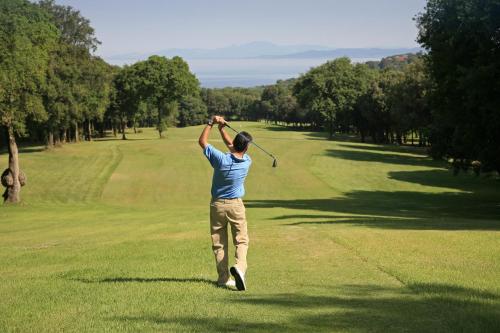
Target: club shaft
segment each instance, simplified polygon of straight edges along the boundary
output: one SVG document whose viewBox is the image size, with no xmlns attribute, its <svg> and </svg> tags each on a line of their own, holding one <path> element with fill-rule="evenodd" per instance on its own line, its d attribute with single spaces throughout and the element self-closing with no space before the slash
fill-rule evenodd
<svg viewBox="0 0 500 333">
<path fill-rule="evenodd" d="M 274 159 L 275 159 L 275 157 L 264 149 L 257 144 L 252 140 L 251 143 L 268 155 Z M 229 128 L 235 132 L 235 133 L 239 134 L 240 133 L 229 125 L 230 124 L 225 123 L 225 126 Z"/>
</svg>

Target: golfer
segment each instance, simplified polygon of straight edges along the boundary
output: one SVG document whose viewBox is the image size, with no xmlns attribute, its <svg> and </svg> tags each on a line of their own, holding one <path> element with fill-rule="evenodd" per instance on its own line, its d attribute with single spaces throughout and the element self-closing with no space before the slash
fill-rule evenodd
<svg viewBox="0 0 500 333">
<path fill-rule="evenodd" d="M 244 182 L 249 170 L 252 161 L 246 153 L 248 146 L 252 139 L 251 135 L 246 132 L 241 132 L 232 140 L 225 130 L 225 121 L 223 117 L 214 116 L 207 124 L 200 136 L 199 143 L 214 170 L 212 181 L 211 193 L 212 197 L 210 205 L 210 223 L 212 243 L 212 248 L 215 256 L 218 279 L 217 283 L 219 286 L 232 287 L 236 286 L 238 290 L 246 290 L 245 275 L 247 268 L 247 253 L 249 240 L 248 236 L 245 209 L 242 199 L 245 193 Z M 218 124 L 218 128 L 223 140 L 230 152 L 223 153 L 208 143 L 208 138 L 214 124 Z M 235 249 L 235 265 L 228 270 L 228 224 L 230 225 L 233 242 Z M 229 273 L 233 276 L 234 280 L 230 280 Z"/>
</svg>

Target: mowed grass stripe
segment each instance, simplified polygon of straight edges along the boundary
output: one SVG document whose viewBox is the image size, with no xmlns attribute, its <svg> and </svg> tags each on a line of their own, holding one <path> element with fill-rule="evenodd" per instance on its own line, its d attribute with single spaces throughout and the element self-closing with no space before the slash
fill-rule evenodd
<svg viewBox="0 0 500 333">
<path fill-rule="evenodd" d="M 101 191 L 114 167 L 119 163 L 120 155 L 116 143 L 97 143 L 69 144 L 59 148 L 46 151 L 26 154 L 21 154 L 21 168 L 28 174 L 28 184 L 23 190 L 22 195 L 27 205 L 39 203 L 47 204 L 64 203 L 70 202 L 80 204 L 85 202 L 98 200 Z M 7 161 L 4 154 L 0 162 Z"/>
<path fill-rule="evenodd" d="M 111 157 L 105 157 L 108 159 L 107 164 L 97 176 L 97 179 L 93 183 L 91 188 L 88 192 L 86 196 L 86 200 L 88 201 L 101 199 L 101 196 L 105 186 L 109 180 L 113 173 L 120 163 L 123 157 L 123 153 L 122 153 L 119 145 L 110 146 L 110 150 L 113 152 Z"/>
</svg>

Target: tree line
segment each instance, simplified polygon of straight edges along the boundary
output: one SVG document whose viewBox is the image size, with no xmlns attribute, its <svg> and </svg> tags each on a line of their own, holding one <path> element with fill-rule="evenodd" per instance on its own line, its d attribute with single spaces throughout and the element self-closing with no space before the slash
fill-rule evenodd
<svg viewBox="0 0 500 333">
<path fill-rule="evenodd" d="M 316 130 L 328 130 L 331 139 L 335 133 L 358 133 L 363 141 L 368 138 L 377 143 L 405 143 L 410 142 L 421 145 L 428 145 L 430 117 L 429 96 L 432 84 L 422 54 L 406 54 L 382 59 L 380 62 L 371 62 L 354 64 L 347 58 L 335 59 L 312 69 L 298 78 L 279 81 L 273 85 L 243 89 L 203 89 L 202 96 L 210 114 L 222 114 L 230 119 L 251 120 L 262 120 L 272 123 Z"/>
</svg>

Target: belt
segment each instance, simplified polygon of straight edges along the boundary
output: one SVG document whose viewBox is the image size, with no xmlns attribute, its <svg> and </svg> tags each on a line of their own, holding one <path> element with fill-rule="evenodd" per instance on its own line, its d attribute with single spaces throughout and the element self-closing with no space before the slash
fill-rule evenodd
<svg viewBox="0 0 500 333">
<path fill-rule="evenodd" d="M 237 201 L 242 199 L 240 198 L 213 198 L 212 197 L 211 202 L 219 201 L 217 202 L 224 202 L 222 203 Z"/>
</svg>

